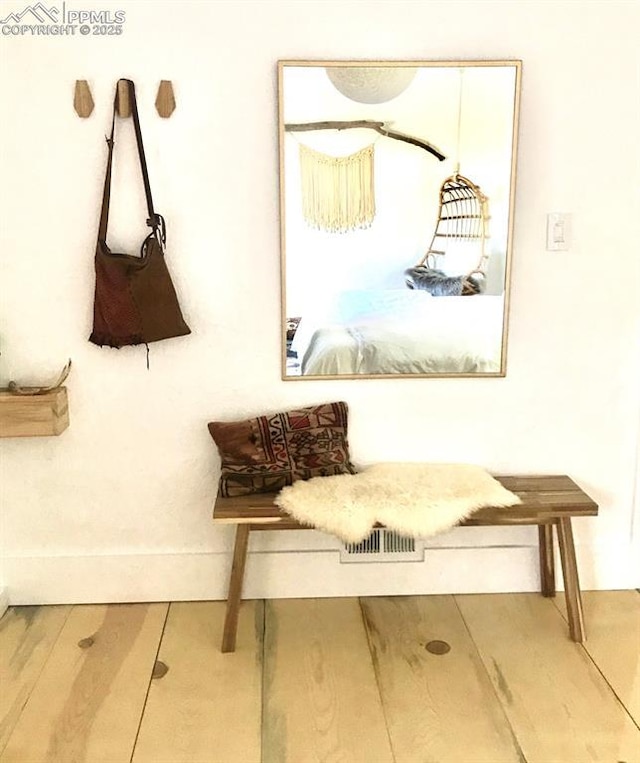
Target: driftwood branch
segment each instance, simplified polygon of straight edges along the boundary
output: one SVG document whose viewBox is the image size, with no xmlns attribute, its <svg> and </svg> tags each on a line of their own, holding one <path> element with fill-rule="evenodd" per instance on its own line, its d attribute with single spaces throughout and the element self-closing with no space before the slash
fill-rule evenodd
<svg viewBox="0 0 640 763">
<path fill-rule="evenodd" d="M 425 150 L 432 154 L 440 161 L 447 159 L 439 150 L 429 143 L 420 139 L 391 130 L 385 127 L 385 123 L 371 120 L 354 120 L 350 121 L 326 121 L 291 124 L 284 124 L 285 131 L 292 132 L 313 131 L 317 130 L 332 129 L 343 130 L 341 129 L 364 128 L 371 129 L 387 137 L 409 143 Z"/>
</svg>

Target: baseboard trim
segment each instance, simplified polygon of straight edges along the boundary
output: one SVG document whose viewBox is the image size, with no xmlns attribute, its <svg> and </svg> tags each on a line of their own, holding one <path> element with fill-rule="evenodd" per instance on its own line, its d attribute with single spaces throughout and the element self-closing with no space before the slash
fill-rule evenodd
<svg viewBox="0 0 640 763">
<path fill-rule="evenodd" d="M 339 552 L 331 549 L 299 552 L 255 552 L 249 554 L 243 597 L 248 598 L 290 598 L 380 595 L 522 592 L 537 591 L 539 586 L 538 553 L 536 546 L 428 548 L 424 561 L 392 564 L 339 564 Z M 226 598 L 231 555 L 227 553 L 22 557 L 5 557 L 5 580 L 11 591 L 11 605 L 155 601 L 217 600 Z M 582 589 L 619 589 L 634 587 L 632 548 L 579 546 L 577 551 Z M 558 560 L 558 588 L 562 584 Z"/>
<path fill-rule="evenodd" d="M 0 587 L 0 620 L 7 610 L 9 606 L 9 600 L 8 589 L 4 587 Z"/>
</svg>

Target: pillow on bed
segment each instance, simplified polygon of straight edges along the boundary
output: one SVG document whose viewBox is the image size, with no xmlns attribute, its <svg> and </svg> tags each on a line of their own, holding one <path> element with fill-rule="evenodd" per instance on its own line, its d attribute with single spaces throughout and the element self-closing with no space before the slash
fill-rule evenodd
<svg viewBox="0 0 640 763">
<path fill-rule="evenodd" d="M 347 437 L 347 403 L 335 402 L 233 422 L 210 422 L 207 427 L 219 450 L 222 462 L 218 495 L 228 497 L 267 492 L 276 492 L 295 481 L 356 472 L 350 460 Z"/>
</svg>

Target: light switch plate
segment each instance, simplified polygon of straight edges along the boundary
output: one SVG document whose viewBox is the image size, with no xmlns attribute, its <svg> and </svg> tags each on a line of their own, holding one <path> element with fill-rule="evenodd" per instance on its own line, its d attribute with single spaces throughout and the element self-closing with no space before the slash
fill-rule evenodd
<svg viewBox="0 0 640 763">
<path fill-rule="evenodd" d="M 571 241 L 571 215 L 566 213 L 549 213 L 547 216 L 547 226 L 546 249 L 549 251 L 566 251 L 570 249 Z"/>
</svg>

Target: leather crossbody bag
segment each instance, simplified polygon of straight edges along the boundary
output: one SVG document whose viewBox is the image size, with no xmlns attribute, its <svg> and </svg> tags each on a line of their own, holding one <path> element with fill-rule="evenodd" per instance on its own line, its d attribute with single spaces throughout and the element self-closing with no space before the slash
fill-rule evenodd
<svg viewBox="0 0 640 763">
<path fill-rule="evenodd" d="M 128 86 L 138 151 L 145 191 L 148 213 L 147 225 L 152 229 L 142 243 L 139 255 L 112 252 L 106 242 L 110 200 L 116 105 L 115 100 L 110 139 L 107 138 L 108 156 L 99 229 L 95 257 L 95 288 L 93 328 L 89 341 L 100 346 L 120 347 L 128 345 L 138 345 L 190 334 L 190 330 L 183 317 L 165 259 L 166 229 L 163 217 L 154 211 L 133 82 L 125 79 Z"/>
</svg>

